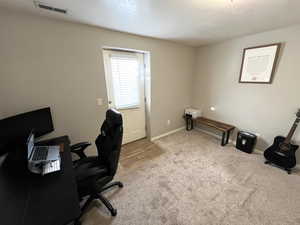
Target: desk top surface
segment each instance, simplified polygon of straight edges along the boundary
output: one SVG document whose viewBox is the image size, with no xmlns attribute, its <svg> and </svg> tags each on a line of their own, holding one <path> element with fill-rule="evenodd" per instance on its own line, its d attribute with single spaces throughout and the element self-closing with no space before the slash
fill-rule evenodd
<svg viewBox="0 0 300 225">
<path fill-rule="evenodd" d="M 79 216 L 80 212 L 75 176 L 72 163 L 69 140 L 67 136 L 64 136 L 42 143 L 51 145 L 64 143 L 64 151 L 61 155 L 61 171 L 43 176 L 30 173 L 26 168 L 12 171 L 3 164 L 0 168 L 0 220 L 1 225 L 63 225 L 73 220 Z"/>
</svg>

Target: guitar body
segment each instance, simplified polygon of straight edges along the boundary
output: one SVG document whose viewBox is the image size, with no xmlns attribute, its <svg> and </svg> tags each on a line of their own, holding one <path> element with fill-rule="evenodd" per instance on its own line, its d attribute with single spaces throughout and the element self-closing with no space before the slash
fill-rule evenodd
<svg viewBox="0 0 300 225">
<path fill-rule="evenodd" d="M 278 136 L 274 138 L 274 142 L 272 146 L 265 150 L 264 155 L 267 161 L 272 163 L 278 166 L 286 169 L 290 169 L 294 167 L 296 164 L 296 160 L 295 153 L 299 146 L 291 144 L 285 145 L 284 144 L 284 142 L 286 138 L 281 136 Z M 283 144 L 284 146 L 284 148 L 283 149 Z"/>
</svg>

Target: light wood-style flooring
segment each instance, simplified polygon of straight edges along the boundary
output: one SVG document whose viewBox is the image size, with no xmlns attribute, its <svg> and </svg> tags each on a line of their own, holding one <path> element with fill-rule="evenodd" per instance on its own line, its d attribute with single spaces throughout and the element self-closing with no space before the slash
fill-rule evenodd
<svg viewBox="0 0 300 225">
<path fill-rule="evenodd" d="M 159 148 L 156 144 L 145 138 L 124 145 L 123 144 L 121 153 L 120 160 L 121 165 L 125 168 L 128 168 L 141 163 L 155 158 L 158 157 L 164 153 L 161 148 Z"/>
</svg>

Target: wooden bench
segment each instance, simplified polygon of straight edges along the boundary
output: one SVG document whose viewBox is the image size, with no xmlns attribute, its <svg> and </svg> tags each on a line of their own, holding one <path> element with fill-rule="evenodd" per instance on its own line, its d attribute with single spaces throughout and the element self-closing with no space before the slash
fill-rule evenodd
<svg viewBox="0 0 300 225">
<path fill-rule="evenodd" d="M 221 122 L 210 119 L 204 117 L 200 117 L 194 120 L 193 121 L 193 122 L 210 127 L 222 132 L 222 138 L 221 145 L 224 146 L 228 143 L 231 132 L 232 131 L 235 129 L 235 126 Z M 186 119 L 188 119 L 187 117 Z M 193 125 L 192 126 L 193 128 Z"/>
</svg>

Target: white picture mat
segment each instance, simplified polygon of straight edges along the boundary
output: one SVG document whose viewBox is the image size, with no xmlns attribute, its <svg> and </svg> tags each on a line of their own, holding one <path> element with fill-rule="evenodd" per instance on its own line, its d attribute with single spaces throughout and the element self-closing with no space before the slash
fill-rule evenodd
<svg viewBox="0 0 300 225">
<path fill-rule="evenodd" d="M 242 72 L 241 79 L 242 82 L 269 82 L 271 78 L 273 67 L 274 61 L 276 57 L 276 54 L 278 46 L 276 45 L 272 45 L 274 46 L 263 47 L 250 49 L 246 49 L 244 57 Z"/>
</svg>

